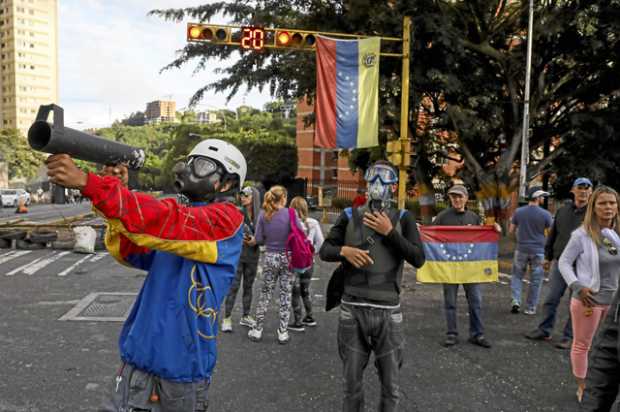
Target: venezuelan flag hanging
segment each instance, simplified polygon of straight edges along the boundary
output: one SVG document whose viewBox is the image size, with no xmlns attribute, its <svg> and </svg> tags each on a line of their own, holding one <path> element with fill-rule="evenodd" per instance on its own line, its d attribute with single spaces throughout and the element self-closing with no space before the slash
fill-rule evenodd
<svg viewBox="0 0 620 412">
<path fill-rule="evenodd" d="M 326 148 L 342 148 L 346 149 L 378 146 L 378 94 L 380 38 L 371 38 L 356 40 L 339 40 L 318 36 L 316 45 L 317 87 L 315 107 L 316 117 L 315 146 Z"/>
<path fill-rule="evenodd" d="M 450 283 L 455 284 L 493 282 L 498 281 L 498 247 L 499 235 L 492 226 L 420 226 L 421 237 L 426 258 L 426 263 L 417 271 L 416 280 L 425 283 Z"/>
</svg>

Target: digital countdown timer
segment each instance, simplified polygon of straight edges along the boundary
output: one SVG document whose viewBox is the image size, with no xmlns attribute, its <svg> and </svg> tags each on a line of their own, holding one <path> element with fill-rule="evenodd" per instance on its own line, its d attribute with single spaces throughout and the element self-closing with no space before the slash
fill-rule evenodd
<svg viewBox="0 0 620 412">
<path fill-rule="evenodd" d="M 263 50 L 265 43 L 265 32 L 263 28 L 257 27 L 242 27 L 242 35 L 240 44 L 243 49 L 254 50 Z"/>
</svg>

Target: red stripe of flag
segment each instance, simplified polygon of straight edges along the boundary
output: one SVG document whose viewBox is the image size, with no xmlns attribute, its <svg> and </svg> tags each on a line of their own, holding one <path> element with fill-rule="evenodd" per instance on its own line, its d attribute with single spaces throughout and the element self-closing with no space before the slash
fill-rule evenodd
<svg viewBox="0 0 620 412">
<path fill-rule="evenodd" d="M 468 243 L 491 242 L 497 242 L 499 239 L 499 235 L 495 230 L 493 226 L 420 226 L 421 242 L 438 243 Z"/>
<path fill-rule="evenodd" d="M 316 147 L 331 148 L 336 148 L 336 42 L 318 36 L 316 48 L 316 65 L 317 77 L 315 109 L 316 116 L 315 135 L 314 143 Z"/>
</svg>

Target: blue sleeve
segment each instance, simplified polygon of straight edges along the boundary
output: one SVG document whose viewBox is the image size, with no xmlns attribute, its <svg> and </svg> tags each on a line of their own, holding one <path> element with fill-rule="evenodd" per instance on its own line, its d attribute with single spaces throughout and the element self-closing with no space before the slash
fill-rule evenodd
<svg viewBox="0 0 620 412">
<path fill-rule="evenodd" d="M 545 227 L 547 228 L 551 227 L 553 223 L 553 219 L 551 213 L 547 212 L 546 215 L 545 223 Z"/>
<path fill-rule="evenodd" d="M 518 209 L 514 214 L 511 220 L 511 223 L 515 225 L 518 225 Z"/>
</svg>

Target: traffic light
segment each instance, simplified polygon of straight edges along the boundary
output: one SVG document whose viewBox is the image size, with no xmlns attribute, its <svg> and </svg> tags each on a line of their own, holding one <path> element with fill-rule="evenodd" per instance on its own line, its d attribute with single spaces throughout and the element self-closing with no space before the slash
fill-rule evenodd
<svg viewBox="0 0 620 412">
<path fill-rule="evenodd" d="M 411 166 L 411 157 L 413 154 L 412 146 L 410 141 L 393 140 L 389 140 L 386 145 L 386 150 L 388 154 L 388 159 L 394 166 L 401 167 L 407 167 Z"/>
<path fill-rule="evenodd" d="M 199 42 L 222 43 L 226 44 L 231 42 L 231 28 L 229 27 L 218 25 L 209 25 L 190 23 L 189 22 L 187 30 L 187 41 Z"/>
<path fill-rule="evenodd" d="M 286 30 L 276 30 L 275 39 L 275 48 L 314 48 L 316 44 L 316 36 L 312 33 L 307 33 L 296 31 L 295 32 Z"/>
</svg>

